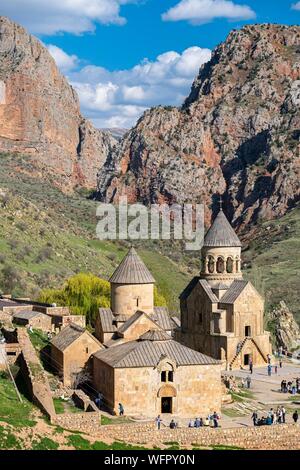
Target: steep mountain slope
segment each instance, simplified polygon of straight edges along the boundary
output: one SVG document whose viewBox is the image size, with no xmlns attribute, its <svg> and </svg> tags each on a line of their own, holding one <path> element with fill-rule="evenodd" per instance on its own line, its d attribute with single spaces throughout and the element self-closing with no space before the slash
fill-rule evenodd
<svg viewBox="0 0 300 470">
<path fill-rule="evenodd" d="M 190 94 L 182 108 L 158 107 L 147 111 L 134 128 L 125 137 L 119 150 L 110 155 L 99 174 L 98 183 L 98 198 L 110 201 L 117 201 L 120 194 L 127 194 L 130 201 L 159 202 L 202 202 L 209 208 L 212 196 L 218 193 L 224 194 L 227 212 L 236 226 L 256 222 L 258 218 L 269 219 L 281 216 L 297 203 L 300 192 L 299 177 L 300 159 L 299 155 L 300 125 L 300 26 L 260 25 L 249 25 L 238 31 L 232 31 L 225 42 L 216 48 L 210 61 L 202 67 L 194 83 Z M 208 219 L 212 213 L 208 210 Z"/>
<path fill-rule="evenodd" d="M 84 119 L 80 113 L 79 101 L 76 93 L 63 76 L 59 72 L 54 61 L 46 49 L 39 40 L 28 34 L 25 29 L 6 18 L 0 16 L 0 151 L 17 152 L 28 155 L 29 159 L 33 162 L 36 175 L 41 176 L 52 174 L 54 184 L 64 190 L 69 190 L 77 186 L 95 189 L 96 185 L 96 175 L 112 148 L 117 143 L 110 133 L 105 133 L 95 129 L 90 122 Z"/>
</svg>

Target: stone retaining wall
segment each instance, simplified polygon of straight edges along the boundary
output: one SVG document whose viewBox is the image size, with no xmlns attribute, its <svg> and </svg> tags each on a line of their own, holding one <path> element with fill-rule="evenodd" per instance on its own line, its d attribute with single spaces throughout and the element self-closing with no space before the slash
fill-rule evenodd
<svg viewBox="0 0 300 470">
<path fill-rule="evenodd" d="M 299 425 L 273 425 L 273 426 L 221 429 L 202 428 L 198 429 L 180 428 L 172 430 L 168 428 L 163 428 L 158 431 L 153 423 L 145 424 L 132 424 L 116 426 L 112 425 L 106 426 L 102 426 L 96 437 L 105 440 L 120 440 L 128 443 L 160 447 L 163 443 L 174 442 L 178 442 L 181 446 L 194 447 L 231 446 L 247 449 L 270 450 L 280 449 L 283 450 L 300 450 Z"/>
<path fill-rule="evenodd" d="M 51 419 L 51 423 L 58 425 L 66 429 L 74 430 L 83 432 L 87 432 L 93 434 L 96 430 L 100 428 L 101 422 L 101 416 L 100 412 L 85 412 L 81 413 L 72 413 L 58 414 Z"/>
<path fill-rule="evenodd" d="M 50 419 L 55 416 L 55 410 L 51 393 L 51 391 L 47 376 L 41 364 L 29 337 L 26 329 L 18 328 L 17 330 L 18 338 L 22 353 L 19 358 L 20 368 L 23 376 L 33 400 L 36 404 Z"/>
</svg>

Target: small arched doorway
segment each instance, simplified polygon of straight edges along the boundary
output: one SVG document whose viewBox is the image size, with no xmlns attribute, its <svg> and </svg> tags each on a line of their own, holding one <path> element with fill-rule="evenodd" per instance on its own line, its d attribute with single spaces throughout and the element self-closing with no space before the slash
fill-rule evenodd
<svg viewBox="0 0 300 470">
<path fill-rule="evenodd" d="M 158 392 L 158 397 L 160 398 L 161 412 L 163 414 L 172 414 L 174 410 L 174 399 L 177 395 L 176 389 L 172 386 L 168 384 L 161 387 Z"/>
</svg>

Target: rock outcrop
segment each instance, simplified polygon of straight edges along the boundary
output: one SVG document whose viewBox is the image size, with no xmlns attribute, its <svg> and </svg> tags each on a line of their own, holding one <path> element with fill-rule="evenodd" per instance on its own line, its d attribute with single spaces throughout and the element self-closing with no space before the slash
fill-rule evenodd
<svg viewBox="0 0 300 470">
<path fill-rule="evenodd" d="M 277 307 L 271 312 L 270 317 L 272 321 L 274 328 L 274 335 L 277 347 L 281 347 L 284 349 L 289 350 L 296 347 L 300 345 L 300 329 L 292 313 L 287 306 L 284 301 L 281 301 Z"/>
<path fill-rule="evenodd" d="M 0 18 L 0 151 L 26 154 L 32 163 L 37 175 L 44 176 L 50 176 L 55 184 L 65 191 L 70 190 L 77 186 L 95 189 L 97 172 L 117 142 L 109 133 L 105 133 L 95 129 L 90 122 L 84 119 L 80 113 L 79 101 L 76 93 L 59 71 L 53 59 L 40 41 L 27 33 L 25 29 L 4 17 Z"/>
<path fill-rule="evenodd" d="M 223 194 L 228 215 L 236 226 L 254 222 L 260 217 L 271 219 L 282 215 L 299 201 L 300 191 L 299 179 L 300 165 L 300 26 L 262 25 L 249 25 L 240 30 L 231 32 L 226 41 L 216 48 L 210 61 L 202 67 L 189 96 L 181 108 L 157 107 L 147 111 L 134 128 L 124 138 L 118 151 L 110 154 L 98 177 L 98 199 L 116 202 L 121 194 L 126 194 L 131 202 L 139 200 L 146 203 L 161 202 L 202 202 L 209 207 L 212 195 Z"/>
</svg>

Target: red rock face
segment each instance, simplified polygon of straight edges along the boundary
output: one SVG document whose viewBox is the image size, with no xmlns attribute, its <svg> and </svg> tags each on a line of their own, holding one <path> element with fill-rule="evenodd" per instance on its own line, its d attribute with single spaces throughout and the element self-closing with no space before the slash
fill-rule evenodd
<svg viewBox="0 0 300 470">
<path fill-rule="evenodd" d="M 98 183 L 99 199 L 115 201 L 122 193 L 136 194 L 136 199 L 149 203 L 162 201 L 191 202 L 203 202 L 207 207 L 208 219 L 211 213 L 211 198 L 217 203 L 217 194 L 223 194 L 227 213 L 238 227 L 254 222 L 259 218 L 271 219 L 282 215 L 300 200 L 299 170 L 300 165 L 300 26 L 289 27 L 277 25 L 251 25 L 230 34 L 226 41 L 214 51 L 211 61 L 203 66 L 192 87 L 190 94 L 182 108 L 158 107 L 146 112 L 135 128 L 126 135 L 117 151 L 112 154 L 99 174 Z"/>
<path fill-rule="evenodd" d="M 97 130 L 80 115 L 79 102 L 76 93 L 66 80 L 59 72 L 54 61 L 44 46 L 35 38 L 30 35 L 21 27 L 10 21 L 6 18 L 0 17 L 0 150 L 27 154 L 37 169 L 38 173 L 52 175 L 54 183 L 65 191 L 71 190 L 76 186 L 95 188 L 96 184 L 97 172 L 104 162 L 109 152 L 116 142 L 109 134 Z"/>
</svg>

